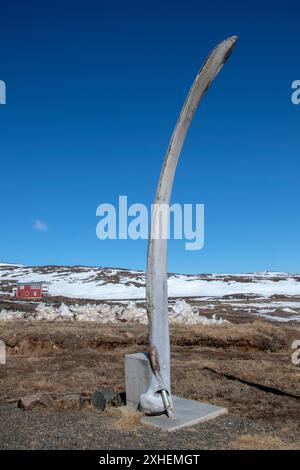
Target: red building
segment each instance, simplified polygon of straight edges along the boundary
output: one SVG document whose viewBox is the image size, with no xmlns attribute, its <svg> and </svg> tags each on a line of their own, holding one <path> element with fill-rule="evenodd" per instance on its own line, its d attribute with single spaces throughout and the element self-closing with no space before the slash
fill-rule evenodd
<svg viewBox="0 0 300 470">
<path fill-rule="evenodd" d="M 43 282 L 18 282 L 17 285 L 15 293 L 17 299 L 26 300 L 39 300 L 46 296 L 47 294 L 47 285 Z"/>
</svg>

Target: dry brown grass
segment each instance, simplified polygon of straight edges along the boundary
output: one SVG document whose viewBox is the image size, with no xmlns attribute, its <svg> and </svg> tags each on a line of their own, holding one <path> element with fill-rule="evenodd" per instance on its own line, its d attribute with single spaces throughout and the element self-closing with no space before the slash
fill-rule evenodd
<svg viewBox="0 0 300 470">
<path fill-rule="evenodd" d="M 55 386 L 51 380 L 44 377 L 39 374 L 38 373 L 36 378 L 34 377 L 30 380 L 28 382 L 27 386 L 31 388 L 32 391 L 41 391 L 50 392 L 55 391 Z"/>
<path fill-rule="evenodd" d="M 115 418 L 115 420 L 112 426 L 113 429 L 123 431 L 132 431 L 136 429 L 140 426 L 141 422 L 142 413 L 136 410 L 124 406 L 117 408 L 108 408 L 107 413 L 110 417 Z"/>
<path fill-rule="evenodd" d="M 300 414 L 299 399 L 289 397 L 288 394 L 300 395 L 300 369 L 291 363 L 291 347 L 292 340 L 299 338 L 300 330 L 298 326 L 284 325 L 272 325 L 263 321 L 257 321 L 250 324 L 211 326 L 178 326 L 171 328 L 172 346 L 172 387 L 175 394 L 185 397 L 227 407 L 230 413 L 248 418 L 274 424 L 281 429 L 286 425 L 300 434 Z M 105 325 L 81 322 L 50 323 L 44 322 L 29 323 L 17 322 L 2 322 L 0 326 L 0 338 L 7 343 L 7 365 L 0 368 L 0 402 L 18 398 L 22 395 L 38 391 L 45 391 L 51 394 L 91 393 L 98 389 L 114 390 L 120 392 L 125 390 L 124 358 L 125 354 L 147 350 L 147 326 L 137 324 Z M 118 426 L 135 426 L 133 417 L 120 416 Z M 281 393 L 268 393 L 258 388 L 255 384 L 276 389 Z"/>
<path fill-rule="evenodd" d="M 300 450 L 300 443 L 287 443 L 277 436 L 267 434 L 257 435 L 253 435 L 245 434 L 238 437 L 232 445 L 233 448 L 237 450 Z"/>
</svg>

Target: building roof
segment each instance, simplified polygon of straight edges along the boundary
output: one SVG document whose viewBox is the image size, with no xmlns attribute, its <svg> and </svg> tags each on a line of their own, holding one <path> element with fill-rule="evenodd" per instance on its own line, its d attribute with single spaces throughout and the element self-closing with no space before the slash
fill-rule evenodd
<svg viewBox="0 0 300 470">
<path fill-rule="evenodd" d="M 29 281 L 27 282 L 19 281 L 18 280 L 17 285 L 41 285 L 46 283 L 43 281 Z"/>
</svg>

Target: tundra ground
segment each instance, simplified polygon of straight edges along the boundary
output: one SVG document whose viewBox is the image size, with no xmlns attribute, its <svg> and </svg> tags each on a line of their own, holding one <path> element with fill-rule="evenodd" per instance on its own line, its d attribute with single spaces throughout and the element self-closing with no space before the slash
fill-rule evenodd
<svg viewBox="0 0 300 470">
<path fill-rule="evenodd" d="M 36 409 L 24 412 L 16 408 L 16 400 L 22 395 L 36 391 L 47 391 L 54 397 L 68 393 L 91 393 L 97 389 L 125 390 L 124 375 L 124 354 L 147 350 L 147 327 L 140 324 L 103 325 L 85 322 L 0 322 L 0 338 L 6 342 L 7 364 L 0 366 L 0 414 L 2 425 L 0 429 L 0 448 L 153 448 L 190 448 L 194 449 L 217 448 L 300 448 L 300 368 L 291 361 L 293 340 L 300 339 L 300 327 L 296 324 L 272 324 L 263 320 L 248 323 L 235 324 L 225 324 L 217 326 L 178 326 L 171 328 L 172 370 L 172 381 L 173 393 L 185 397 L 227 407 L 229 414 L 207 423 L 188 428 L 181 432 L 166 434 L 140 425 L 136 417 L 128 416 L 120 409 L 111 413 L 97 411 L 93 409 L 79 410 Z"/>
</svg>

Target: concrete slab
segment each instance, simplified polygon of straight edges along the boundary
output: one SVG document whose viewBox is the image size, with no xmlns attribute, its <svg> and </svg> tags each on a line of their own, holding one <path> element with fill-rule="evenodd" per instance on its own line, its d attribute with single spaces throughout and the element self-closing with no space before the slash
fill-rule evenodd
<svg viewBox="0 0 300 470">
<path fill-rule="evenodd" d="M 172 395 L 173 400 L 174 414 L 173 418 L 169 418 L 165 415 L 155 416 L 144 416 L 141 421 L 144 424 L 156 427 L 168 431 L 174 431 L 189 426 L 204 422 L 227 413 L 227 409 L 220 407 L 204 403 L 186 399 Z"/>
</svg>

